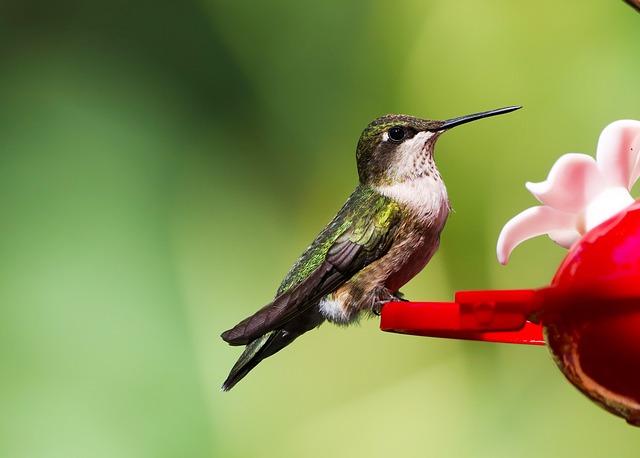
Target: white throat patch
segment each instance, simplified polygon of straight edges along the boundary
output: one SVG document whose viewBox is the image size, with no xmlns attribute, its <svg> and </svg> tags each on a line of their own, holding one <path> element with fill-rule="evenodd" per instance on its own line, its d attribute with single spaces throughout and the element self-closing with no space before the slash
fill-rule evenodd
<svg viewBox="0 0 640 458">
<path fill-rule="evenodd" d="M 397 161 L 393 166 L 393 175 L 403 178 L 391 184 L 376 187 L 377 191 L 409 207 L 417 214 L 445 220 L 448 215 L 450 207 L 446 188 L 436 167 L 432 154 L 428 149 L 428 143 L 438 136 L 441 132 L 424 131 L 417 134 L 411 139 L 406 141 L 401 145 L 397 154 Z"/>
<path fill-rule="evenodd" d="M 394 184 L 376 187 L 375 189 L 383 195 L 390 197 L 413 210 L 416 215 L 432 218 L 446 220 L 450 210 L 450 206 L 446 187 L 441 179 L 428 175 Z"/>
<path fill-rule="evenodd" d="M 439 132 L 424 131 L 417 133 L 414 137 L 403 142 L 399 147 L 393 167 L 393 174 L 398 177 L 412 177 L 417 176 L 435 169 L 435 165 L 432 155 L 428 150 L 430 141 L 433 137 L 437 137 Z"/>
</svg>

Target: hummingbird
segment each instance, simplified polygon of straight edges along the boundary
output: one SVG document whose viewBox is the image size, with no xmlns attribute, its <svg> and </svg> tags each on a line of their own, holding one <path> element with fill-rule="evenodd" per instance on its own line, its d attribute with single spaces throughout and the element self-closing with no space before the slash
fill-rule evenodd
<svg viewBox="0 0 640 458">
<path fill-rule="evenodd" d="M 445 185 L 434 160 L 434 146 L 441 134 L 456 126 L 479 119 L 511 112 L 522 107 L 512 106 L 445 120 L 428 120 L 405 115 L 386 115 L 374 120 L 364 129 L 357 144 L 356 157 L 359 183 L 344 205 L 294 264 L 284 279 L 271 302 L 221 335 L 222 339 L 233 346 L 246 346 L 221 388 L 225 392 L 233 387 L 264 359 L 281 350 L 300 336 L 328 321 L 341 326 L 354 323 L 363 315 L 379 315 L 385 302 L 405 300 L 398 290 L 423 269 L 438 249 L 441 234 L 451 209 Z"/>
</svg>

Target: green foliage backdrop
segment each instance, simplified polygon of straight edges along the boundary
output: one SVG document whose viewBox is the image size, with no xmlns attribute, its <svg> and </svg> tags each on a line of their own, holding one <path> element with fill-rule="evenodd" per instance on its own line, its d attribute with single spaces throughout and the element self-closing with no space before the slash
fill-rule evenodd
<svg viewBox="0 0 640 458">
<path fill-rule="evenodd" d="M 354 153 L 359 132 L 373 118 L 390 112 L 442 119 L 513 104 L 525 106 L 519 112 L 466 125 L 442 136 L 436 154 L 454 206 L 438 256 L 404 291 L 413 300 L 451 300 L 456 289 L 537 287 L 548 283 L 564 252 L 546 239 L 532 240 L 516 250 L 508 267 L 498 265 L 493 249 L 503 223 L 534 202 L 522 183 L 543 180 L 558 155 L 572 150 L 593 154 L 600 130 L 613 119 L 640 118 L 640 16 L 620 0 L 579 1 L 335 0 L 311 3 L 289 0 L 212 0 L 173 2 L 6 1 L 0 7 L 0 457 L 306 457 L 397 456 L 480 457 L 597 456 L 636 457 L 640 446 L 639 432 L 589 402 L 564 380 L 544 349 L 407 337 L 380 333 L 374 320 L 348 330 L 325 325 L 259 367 L 229 394 L 217 390 L 240 351 L 224 344 L 217 335 L 269 301 L 290 265 L 341 205 L 356 184 Z"/>
</svg>

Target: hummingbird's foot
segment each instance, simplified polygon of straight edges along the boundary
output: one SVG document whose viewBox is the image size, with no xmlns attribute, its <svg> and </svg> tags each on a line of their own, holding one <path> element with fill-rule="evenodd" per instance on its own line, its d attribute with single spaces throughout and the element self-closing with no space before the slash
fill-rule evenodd
<svg viewBox="0 0 640 458">
<path fill-rule="evenodd" d="M 393 294 L 387 289 L 383 287 L 379 287 L 374 289 L 371 293 L 372 297 L 374 298 L 373 303 L 371 310 L 374 315 L 379 316 L 384 305 L 389 302 L 404 301 L 402 293 L 398 292 Z"/>
<path fill-rule="evenodd" d="M 393 295 L 394 299 L 393 301 L 402 302 L 408 302 L 409 300 L 404 297 L 404 294 L 399 291 L 398 291 Z"/>
</svg>

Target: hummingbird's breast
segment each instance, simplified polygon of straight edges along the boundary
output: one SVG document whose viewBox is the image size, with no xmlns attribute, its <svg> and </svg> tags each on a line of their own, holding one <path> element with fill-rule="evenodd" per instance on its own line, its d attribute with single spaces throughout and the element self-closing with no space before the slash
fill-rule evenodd
<svg viewBox="0 0 640 458">
<path fill-rule="evenodd" d="M 428 221 L 421 219 L 410 217 L 400 226 L 393 245 L 387 254 L 369 266 L 368 269 L 364 269 L 362 273 L 371 275 L 371 281 L 380 283 L 392 293 L 395 293 L 422 270 L 427 264 L 439 248 L 440 235 L 447 217 Z M 372 272 L 366 273 L 369 268 Z M 448 216 L 448 210 L 444 210 Z"/>
<path fill-rule="evenodd" d="M 440 230 L 432 230 L 435 228 L 429 228 L 422 231 L 418 228 L 413 228 L 410 233 L 400 237 L 396 245 L 394 245 L 387 255 L 380 260 L 380 273 L 381 279 L 384 278 L 384 286 L 393 293 L 397 291 L 420 272 L 426 266 L 437 250 L 439 246 Z"/>
<path fill-rule="evenodd" d="M 405 183 L 377 189 L 379 192 L 395 199 L 405 212 L 402 221 L 395 234 L 393 242 L 387 253 L 364 268 L 320 304 L 322 310 L 328 320 L 339 323 L 348 323 L 356 319 L 361 312 L 370 310 L 377 303 L 393 300 L 393 296 L 404 285 L 423 269 L 438 249 L 440 237 L 450 211 L 450 206 L 445 187 L 438 174 L 438 179 L 425 179 L 415 183 Z"/>
</svg>

